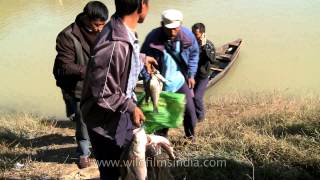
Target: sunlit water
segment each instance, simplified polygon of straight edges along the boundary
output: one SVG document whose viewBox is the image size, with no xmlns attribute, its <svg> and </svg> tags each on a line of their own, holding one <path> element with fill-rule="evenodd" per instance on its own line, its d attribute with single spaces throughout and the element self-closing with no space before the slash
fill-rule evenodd
<svg viewBox="0 0 320 180">
<path fill-rule="evenodd" d="M 137 29 L 141 40 L 153 28 L 159 25 L 160 15 L 163 10 L 170 8 L 180 9 L 184 14 L 184 25 L 189 27 L 196 22 L 204 22 L 207 26 L 207 35 L 217 46 L 240 37 L 244 40 L 238 61 L 224 79 L 208 91 L 207 96 L 218 97 L 232 93 L 245 94 L 249 92 L 271 92 L 275 90 L 286 93 L 291 93 L 301 97 L 309 93 L 319 95 L 320 89 L 320 80 L 319 75 L 320 60 L 318 56 L 320 44 L 320 0 L 284 0 L 280 1 L 272 0 L 228 0 L 150 0 L 151 9 L 145 23 Z M 81 0 L 10 0 L 0 0 L 0 96 L 0 111 L 23 111 L 34 112 L 50 116 L 64 117 L 64 106 L 59 88 L 55 87 L 55 81 L 52 75 L 52 69 L 55 56 L 55 40 L 58 33 L 65 27 L 70 24 L 88 1 Z M 111 13 L 115 12 L 112 0 L 104 0 Z"/>
</svg>

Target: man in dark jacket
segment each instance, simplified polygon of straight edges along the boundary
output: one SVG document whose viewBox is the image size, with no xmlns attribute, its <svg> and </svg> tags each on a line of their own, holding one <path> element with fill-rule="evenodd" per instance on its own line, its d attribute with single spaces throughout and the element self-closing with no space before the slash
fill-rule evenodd
<svg viewBox="0 0 320 180">
<path fill-rule="evenodd" d="M 57 86 L 61 88 L 66 107 L 67 116 L 76 122 L 76 138 L 78 146 L 77 149 L 77 154 L 79 157 L 79 168 L 84 168 L 89 166 L 89 160 L 88 158 L 90 154 L 89 145 L 89 138 L 86 126 L 80 112 L 80 101 L 84 76 L 85 78 L 86 67 L 90 54 L 90 49 L 93 45 L 99 32 L 102 30 L 108 17 L 108 9 L 104 4 L 98 1 L 90 1 L 84 8 L 83 12 L 77 16 L 75 22 L 68 26 L 61 32 L 59 34 L 56 41 L 56 46 L 57 54 L 54 65 L 53 71 L 56 81 Z"/>
<path fill-rule="evenodd" d="M 192 31 L 194 34 L 198 42 L 200 49 L 200 56 L 199 60 L 197 73 L 195 78 L 196 82 L 194 90 L 194 101 L 196 110 L 196 114 L 199 122 L 203 121 L 205 117 L 204 103 L 203 100 L 204 94 L 208 84 L 209 78 L 211 72 L 210 67 L 215 63 L 216 63 L 215 53 L 215 49 L 214 45 L 211 41 L 206 39 L 205 32 L 205 27 L 203 23 L 197 23 L 192 26 Z"/>
<path fill-rule="evenodd" d="M 131 142 L 134 128 L 139 127 L 144 119 L 144 115 L 135 103 L 134 89 L 140 72 L 144 65 L 151 61 L 155 62 L 155 60 L 144 55 L 140 54 L 140 50 L 136 33 L 136 27 L 138 23 L 142 23 L 147 14 L 149 8 L 148 4 L 148 0 L 115 0 L 116 12 L 100 34 L 92 53 L 92 58 L 88 64 L 87 75 L 84 84 L 84 88 L 81 101 L 81 107 L 83 118 L 87 125 L 93 151 L 96 159 L 99 163 L 100 179 L 118 179 L 120 175 L 118 167 L 114 166 L 112 167 L 104 164 L 120 160 L 120 155 L 129 144 Z"/>
<path fill-rule="evenodd" d="M 147 36 L 142 48 L 142 52 L 155 58 L 159 64 L 159 71 L 164 76 L 167 81 L 164 85 L 163 91 L 182 93 L 186 95 L 186 107 L 184 119 L 184 127 L 186 138 L 194 139 L 195 133 L 195 128 L 197 119 L 193 99 L 193 90 L 195 83 L 194 77 L 196 75 L 199 57 L 199 51 L 198 44 L 192 32 L 187 28 L 182 26 L 183 15 L 180 11 L 173 9 L 163 11 L 162 16 L 161 26 L 151 31 Z M 163 129 L 156 133 L 167 137 L 168 129 Z"/>
</svg>

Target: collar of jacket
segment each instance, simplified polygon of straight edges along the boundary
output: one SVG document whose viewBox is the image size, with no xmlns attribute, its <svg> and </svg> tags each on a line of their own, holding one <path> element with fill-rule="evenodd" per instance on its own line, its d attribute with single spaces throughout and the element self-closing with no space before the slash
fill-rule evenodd
<svg viewBox="0 0 320 180">
<path fill-rule="evenodd" d="M 74 34 L 74 35 L 80 42 L 80 43 L 82 46 L 85 52 L 89 55 L 90 51 L 90 47 L 89 45 L 84 38 L 81 32 L 79 25 L 78 26 L 77 21 L 81 20 L 80 19 L 80 16 L 82 16 L 82 14 L 79 14 L 76 19 L 76 21 L 77 22 L 73 23 L 72 30 L 72 34 Z"/>
<path fill-rule="evenodd" d="M 121 18 L 115 14 L 114 14 L 111 19 L 110 22 L 112 29 L 112 39 L 115 41 L 123 41 L 128 43 L 131 44 L 130 41 L 129 36 L 127 30 L 127 29 L 123 23 Z"/>
<path fill-rule="evenodd" d="M 154 48 L 162 52 L 165 48 L 164 47 L 164 43 L 165 35 L 163 30 L 162 27 L 158 27 L 158 28 L 153 30 L 152 35 L 153 40 L 151 40 L 150 47 L 153 48 Z M 185 31 L 185 27 L 181 27 L 181 29 L 178 34 L 176 39 L 180 41 L 182 44 L 183 49 L 185 49 L 191 46 L 192 46 L 192 39 L 183 31 Z"/>
</svg>

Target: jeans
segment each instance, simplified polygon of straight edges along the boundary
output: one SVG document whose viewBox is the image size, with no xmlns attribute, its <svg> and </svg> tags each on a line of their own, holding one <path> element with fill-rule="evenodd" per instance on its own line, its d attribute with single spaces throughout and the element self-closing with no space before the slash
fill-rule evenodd
<svg viewBox="0 0 320 180">
<path fill-rule="evenodd" d="M 90 142 L 90 141 L 86 124 L 85 124 L 81 115 L 80 104 L 80 99 L 74 97 L 62 90 L 63 97 L 66 107 L 67 116 L 74 121 L 75 121 L 76 125 L 76 132 L 75 134 L 78 147 L 77 145 L 76 155 L 79 157 L 88 157 L 91 153 L 89 148 Z"/>
</svg>

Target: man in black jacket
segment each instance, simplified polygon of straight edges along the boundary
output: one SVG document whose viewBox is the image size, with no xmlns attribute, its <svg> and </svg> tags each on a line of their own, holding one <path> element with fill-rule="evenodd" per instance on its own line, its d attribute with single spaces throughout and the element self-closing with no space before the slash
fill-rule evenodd
<svg viewBox="0 0 320 180">
<path fill-rule="evenodd" d="M 75 22 L 68 26 L 61 32 L 59 34 L 56 41 L 56 46 L 57 54 L 54 65 L 53 71 L 56 81 L 57 86 L 61 88 L 66 107 L 66 112 L 68 117 L 76 122 L 76 138 L 78 146 L 77 149 L 77 156 L 79 156 L 79 163 L 78 161 L 79 168 L 83 168 L 88 167 L 90 163 L 88 158 L 90 154 L 89 145 L 89 138 L 86 125 L 83 121 L 80 111 L 80 100 L 83 87 L 83 80 L 85 76 L 87 63 L 89 62 L 90 50 L 94 43 L 98 34 L 103 28 L 108 18 L 108 9 L 104 4 L 98 1 L 92 1 L 87 3 L 82 13 L 77 16 Z"/>
<path fill-rule="evenodd" d="M 215 49 L 214 44 L 210 41 L 206 39 L 205 32 L 205 25 L 202 23 L 197 23 L 192 26 L 192 31 L 196 37 L 197 40 L 199 45 L 200 50 L 199 53 L 200 53 L 199 58 L 198 68 L 195 79 L 196 82 L 194 90 L 194 101 L 196 110 L 196 114 L 199 122 L 203 121 L 205 117 L 204 103 L 203 100 L 204 94 L 209 80 L 209 76 L 211 71 L 210 69 L 211 65 L 215 63 L 216 61 L 215 54 Z"/>
</svg>

